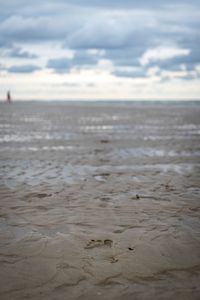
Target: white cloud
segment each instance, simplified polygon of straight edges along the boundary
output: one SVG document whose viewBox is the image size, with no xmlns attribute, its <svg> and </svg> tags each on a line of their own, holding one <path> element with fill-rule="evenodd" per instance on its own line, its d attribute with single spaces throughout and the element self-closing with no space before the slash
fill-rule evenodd
<svg viewBox="0 0 200 300">
<path fill-rule="evenodd" d="M 149 68 L 147 71 L 147 76 L 154 76 L 159 74 L 160 70 L 159 66 L 154 66 L 156 67 Z"/>
<path fill-rule="evenodd" d="M 164 47 L 160 46 L 155 48 L 149 49 L 143 54 L 139 61 L 140 61 L 141 65 L 146 66 L 144 65 L 148 65 L 151 62 L 156 62 L 158 61 L 170 59 L 181 56 L 187 56 L 190 54 L 190 50 L 188 49 L 184 49 L 173 47 Z"/>
</svg>

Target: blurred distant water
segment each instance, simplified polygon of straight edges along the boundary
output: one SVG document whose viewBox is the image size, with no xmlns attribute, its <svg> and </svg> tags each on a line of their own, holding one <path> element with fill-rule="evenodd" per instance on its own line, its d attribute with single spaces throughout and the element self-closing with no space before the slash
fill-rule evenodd
<svg viewBox="0 0 200 300">
<path fill-rule="evenodd" d="M 166 171 L 172 169 L 176 172 L 184 171 L 199 166 L 200 160 L 200 107 L 199 102 L 102 102 L 55 102 L 41 102 L 18 102 L 10 104 L 0 103 L 0 161 L 2 168 L 1 175 L 9 181 L 13 177 L 21 178 L 26 182 L 26 176 L 19 173 L 20 167 L 26 171 L 27 162 L 33 162 L 31 169 L 33 173 L 32 178 L 37 174 L 37 166 L 43 165 L 43 169 L 48 165 L 46 161 L 55 162 L 52 168 L 57 168 L 60 160 L 60 175 L 56 178 L 71 181 L 66 166 L 75 170 L 74 176 L 78 178 L 80 174 L 95 172 L 95 167 L 114 166 L 120 168 L 148 168 L 153 166 Z"/>
</svg>

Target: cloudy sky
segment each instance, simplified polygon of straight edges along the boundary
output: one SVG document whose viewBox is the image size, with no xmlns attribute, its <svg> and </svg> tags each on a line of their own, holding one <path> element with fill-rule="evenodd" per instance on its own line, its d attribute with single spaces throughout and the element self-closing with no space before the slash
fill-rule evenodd
<svg viewBox="0 0 200 300">
<path fill-rule="evenodd" d="M 0 0 L 0 98 L 4 99 L 7 90 L 11 90 L 13 98 L 21 100 L 30 99 L 154 99 L 196 99 L 200 98 L 200 1 L 196 0 L 67 0 Z"/>
</svg>

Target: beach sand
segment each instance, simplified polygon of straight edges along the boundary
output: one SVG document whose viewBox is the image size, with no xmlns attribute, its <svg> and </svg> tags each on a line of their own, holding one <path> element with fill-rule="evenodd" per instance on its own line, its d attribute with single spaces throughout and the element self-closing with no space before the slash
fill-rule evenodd
<svg viewBox="0 0 200 300">
<path fill-rule="evenodd" d="M 25 103 L 0 104 L 0 261 L 0 300 L 45 299 L 53 300 L 74 299 L 86 300 L 101 299 L 135 299 L 174 299 L 179 300 L 200 299 L 200 186 L 199 182 L 200 166 L 200 105 L 193 103 L 166 104 L 118 103 L 56 103 L 29 102 Z"/>
</svg>

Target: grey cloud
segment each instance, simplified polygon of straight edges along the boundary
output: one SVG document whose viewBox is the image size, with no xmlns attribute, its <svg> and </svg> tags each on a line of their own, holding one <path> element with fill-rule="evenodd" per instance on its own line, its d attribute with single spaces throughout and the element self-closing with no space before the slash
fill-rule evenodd
<svg viewBox="0 0 200 300">
<path fill-rule="evenodd" d="M 72 60 L 68 58 L 61 58 L 57 59 L 50 59 L 47 64 L 47 67 L 50 68 L 57 70 L 59 72 L 63 72 L 68 71 L 72 68 L 73 64 L 72 65 Z"/>
<path fill-rule="evenodd" d="M 73 68 L 83 68 L 89 66 L 95 66 L 101 57 L 97 54 L 91 54 L 86 50 L 93 49 L 101 49 L 105 51 L 104 58 L 112 61 L 114 67 L 133 66 L 139 66 L 139 59 L 144 54 L 147 49 L 164 45 L 173 45 L 190 50 L 190 55 L 183 57 L 178 57 L 168 60 L 151 63 L 150 67 L 158 64 L 161 69 L 166 70 L 179 69 L 181 64 L 185 64 L 188 70 L 193 69 L 200 60 L 198 46 L 200 40 L 198 30 L 200 24 L 198 10 L 200 6 L 199 1 L 195 0 L 165 0 L 161 1 L 155 0 L 146 0 L 142 1 L 130 0 L 119 1 L 119 0 L 102 1 L 96 0 L 47 0 L 41 1 L 39 0 L 29 3 L 25 0 L 9 0 L 5 1 L 1 1 L 0 22 L 0 46 L 9 49 L 6 55 L 21 59 L 28 58 L 37 59 L 34 55 L 25 51 L 19 47 L 18 49 L 13 47 L 12 44 L 29 43 L 41 43 L 47 41 L 55 42 L 63 45 L 64 48 L 70 48 L 76 51 L 72 59 L 62 57 L 49 60 L 46 66 L 54 69 L 58 72 L 66 72 Z M 130 73 L 115 71 L 115 76 L 135 76 Z M 142 73 L 137 75 L 142 76 Z"/>
<path fill-rule="evenodd" d="M 78 18 L 77 16 L 70 16 L 66 18 L 66 14 L 61 16 L 57 15 L 53 15 L 53 12 L 52 15 L 48 15 L 30 16 L 14 15 L 7 18 L 7 19 L 0 23 L 0 34 L 3 39 L 11 42 L 15 41 L 19 42 L 22 41 L 27 43 L 30 41 L 36 41 L 34 42 L 52 40 L 64 41 L 64 38 L 72 32 L 76 30 L 81 27 L 83 22 L 82 18 Z"/>
<path fill-rule="evenodd" d="M 123 71 L 117 70 L 111 73 L 114 75 L 118 77 L 123 77 L 134 78 L 147 77 L 146 72 L 146 70 L 142 69 L 141 70 L 135 71 L 136 70 L 130 71 Z"/>
<path fill-rule="evenodd" d="M 7 38 L 4 38 L 0 37 L 0 49 L 3 48 L 11 48 L 12 47 L 12 43 L 9 41 L 5 39 Z"/>
<path fill-rule="evenodd" d="M 51 19 L 48 17 L 29 18 L 25 18 L 21 16 L 11 16 L 11 17 L 4 21 L 1 25 L 0 30 L 0 34 L 3 36 L 7 36 L 8 39 L 17 40 L 38 40 L 43 38 L 47 39 L 56 38 L 62 37 L 61 36 L 57 30 L 55 30 L 54 24 L 53 24 Z"/>
<path fill-rule="evenodd" d="M 78 31 L 69 36 L 65 44 L 68 47 L 75 49 L 114 49 L 123 47 L 129 43 L 130 33 L 128 28 L 124 28 L 124 30 L 120 29 L 119 23 L 107 25 L 105 23 L 103 27 L 101 22 L 97 22 L 99 23 L 93 24 L 94 23 L 87 24 L 82 28 Z"/>
<path fill-rule="evenodd" d="M 8 56 L 17 58 L 21 58 L 34 59 L 38 57 L 38 56 L 22 49 L 23 48 L 18 47 L 14 47 L 10 49 L 7 49 L 4 53 L 5 56 Z"/>
<path fill-rule="evenodd" d="M 95 10 L 93 16 L 88 19 L 82 26 L 73 32 L 67 35 L 66 39 L 65 46 L 76 49 L 113 49 L 126 48 L 131 46 L 135 43 L 138 43 L 137 38 L 140 42 L 142 36 L 153 30 L 157 30 L 157 23 L 155 18 L 150 12 L 144 11 L 127 11 L 120 13 L 120 11 L 100 11 L 98 14 Z"/>
<path fill-rule="evenodd" d="M 0 54 L 2 58 L 4 58 L 5 63 L 7 58 L 7 57 L 11 57 L 19 60 L 23 59 L 30 59 L 34 60 L 34 59 L 38 58 L 38 56 L 34 54 L 29 52 L 18 46 L 13 45 L 12 43 L 4 40 L 0 40 Z"/>
<path fill-rule="evenodd" d="M 177 1 L 169 0 L 161 0 L 163 1 L 157 0 L 151 0 L 153 1 L 145 0 L 141 1 L 135 0 L 123 0 L 125 1 L 117 0 L 108 0 L 110 1 L 104 0 L 101 1 L 97 0 L 69 0 L 68 3 L 71 3 L 82 6 L 97 7 L 114 8 L 112 9 L 120 8 L 124 9 L 125 8 L 146 8 L 158 8 L 162 6 L 167 6 L 171 4 L 174 5 L 174 3 L 175 3 L 182 6 L 184 4 L 188 5 L 188 0 L 175 0 Z M 200 5 L 198 0 L 190 0 L 190 4 L 196 5 Z"/>
<path fill-rule="evenodd" d="M 22 41 L 26 42 L 33 41 L 37 42 L 38 41 L 55 40 L 64 41 L 66 35 L 70 34 L 75 31 L 79 28 L 83 26 L 84 22 L 88 19 L 88 13 L 89 9 L 85 12 L 80 8 L 75 8 L 61 1 L 40 1 L 37 0 L 33 2 L 28 4 L 23 1 L 18 1 L 20 5 L 16 5 L 17 1 L 12 0 L 12 4 L 2 4 L 0 12 L 0 36 L 6 40 L 17 41 Z M 6 16 L 2 17 L 2 9 L 7 12 Z"/>
<path fill-rule="evenodd" d="M 189 71 L 193 70 L 195 67 L 195 65 L 200 64 L 200 54 L 198 49 L 192 49 L 190 54 L 186 56 L 179 56 L 169 59 L 153 62 L 149 63 L 148 67 L 158 66 L 163 70 L 178 70 L 182 69 L 183 65 Z"/>
<path fill-rule="evenodd" d="M 47 66 L 49 68 L 55 69 L 58 72 L 64 72 L 68 71 L 73 68 L 79 68 L 82 66 L 96 65 L 98 61 L 98 57 L 97 56 L 93 54 L 89 54 L 88 52 L 81 51 L 77 51 L 72 59 L 68 58 L 52 59 L 48 61 Z"/>
<path fill-rule="evenodd" d="M 73 59 L 73 64 L 78 66 L 79 65 L 93 65 L 97 63 L 98 61 L 98 55 L 95 54 L 91 54 L 87 52 L 81 51 L 76 51 L 74 56 Z"/>
<path fill-rule="evenodd" d="M 41 69 L 37 66 L 33 65 L 19 65 L 21 66 L 16 65 L 18 66 L 13 66 L 7 69 L 9 72 L 14 73 L 31 73 L 35 71 Z"/>
<path fill-rule="evenodd" d="M 142 55 L 148 46 L 148 44 L 146 44 L 146 40 L 144 37 L 144 43 L 140 42 L 139 44 L 136 43 L 129 47 L 120 49 L 106 49 L 105 53 L 105 57 L 110 60 L 112 60 L 113 64 L 116 66 L 139 66 L 139 59 Z"/>
</svg>

